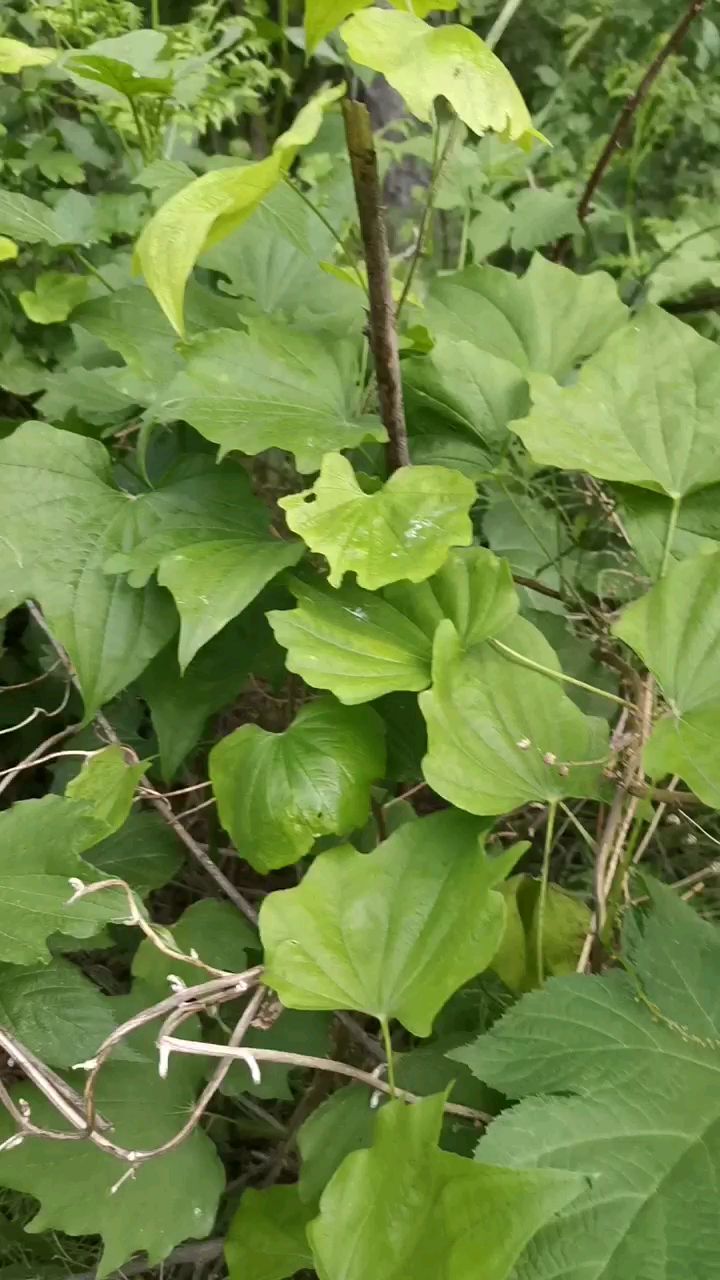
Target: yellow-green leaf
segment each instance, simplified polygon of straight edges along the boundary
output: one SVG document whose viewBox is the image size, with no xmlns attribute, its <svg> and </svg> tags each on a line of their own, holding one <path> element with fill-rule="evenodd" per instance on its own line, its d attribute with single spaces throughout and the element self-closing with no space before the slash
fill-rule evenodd
<svg viewBox="0 0 720 1280">
<path fill-rule="evenodd" d="M 0 262 L 10 261 L 17 258 L 19 250 L 18 246 L 15 241 L 5 236 L 0 235 Z"/>
<path fill-rule="evenodd" d="M 16 74 L 28 67 L 44 66 L 55 60 L 57 53 L 52 48 L 42 47 L 33 48 L 24 42 L 3 36 L 0 40 L 0 74 Z"/>
<path fill-rule="evenodd" d="M 307 0 L 305 8 L 305 39 L 306 49 L 309 54 L 314 52 L 320 42 L 352 14 L 367 8 L 372 4 L 372 0 Z M 413 13 L 420 18 L 425 18 L 432 11 L 450 11 L 457 8 L 458 0 L 416 0 L 415 4 L 408 0 L 390 0 L 393 8 Z"/>
<path fill-rule="evenodd" d="M 342 25 L 341 32 L 353 60 L 382 74 L 404 99 L 411 112 L 425 123 L 433 122 L 435 98 L 446 98 L 462 121 L 476 134 L 493 131 L 529 150 L 534 139 L 547 140 L 533 128 L 530 115 L 520 92 L 507 69 L 482 39 L 466 27 L 449 25 L 433 28 L 412 13 L 373 9 L 355 15 Z"/>
</svg>

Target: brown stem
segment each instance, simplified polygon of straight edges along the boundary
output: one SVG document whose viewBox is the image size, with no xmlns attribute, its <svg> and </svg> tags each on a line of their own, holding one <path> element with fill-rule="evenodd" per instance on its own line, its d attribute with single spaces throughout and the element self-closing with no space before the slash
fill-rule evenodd
<svg viewBox="0 0 720 1280">
<path fill-rule="evenodd" d="M 374 361 L 382 420 L 388 432 L 387 461 L 390 472 L 410 464 L 404 408 L 388 243 L 382 207 L 380 182 L 369 114 L 364 104 L 347 98 L 343 103 L 344 122 L 368 277 L 370 343 Z"/>
<path fill-rule="evenodd" d="M 633 119 L 670 56 L 679 48 L 691 24 L 704 8 L 705 0 L 691 0 L 689 7 L 651 63 L 636 90 L 626 100 L 603 150 L 587 182 L 578 204 L 577 211 L 579 222 L 584 225 L 589 213 L 593 197 L 611 163 L 616 151 L 620 149 Z M 562 262 L 569 242 L 567 238 L 557 244 L 554 256 L 555 261 Z"/>
</svg>

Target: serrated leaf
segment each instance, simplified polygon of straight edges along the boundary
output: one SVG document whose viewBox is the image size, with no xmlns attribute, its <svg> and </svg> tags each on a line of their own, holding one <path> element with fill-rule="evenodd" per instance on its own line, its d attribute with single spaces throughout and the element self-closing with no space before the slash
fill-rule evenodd
<svg viewBox="0 0 720 1280">
<path fill-rule="evenodd" d="M 189 1237 L 206 1237 L 213 1228 L 218 1201 L 224 1186 L 224 1172 L 211 1140 L 199 1126 L 175 1151 L 140 1165 L 134 1179 L 126 1179 L 113 1195 L 111 1189 L 127 1167 L 87 1142 L 55 1142 L 32 1140 L 0 1156 L 0 1179 L 4 1186 L 34 1196 L 40 1208 L 26 1229 L 33 1233 L 56 1229 L 71 1235 L 101 1235 L 103 1250 L 97 1274 L 101 1280 L 123 1265 L 137 1251 L 146 1251 L 150 1268 L 158 1263 L 180 1242 Z M 186 1057 L 171 1062 L 167 1080 L 158 1078 L 155 1046 L 149 1045 L 143 1061 L 107 1063 L 100 1074 L 96 1094 L 99 1111 L 113 1124 L 113 1139 L 132 1150 L 148 1150 L 164 1143 L 178 1131 L 195 1097 L 202 1068 Z M 64 1127 L 55 1110 L 32 1088 L 22 1083 L 22 1095 L 30 1103 L 34 1122 L 55 1129 Z M 0 1139 L 10 1136 L 14 1124 L 4 1111 L 0 1117 Z M 126 1017 L 138 1009 L 116 1001 Z"/>
<path fill-rule="evenodd" d="M 288 649 L 287 666 L 313 686 L 330 690 L 341 702 L 352 705 L 395 691 L 419 691 L 429 684 L 433 634 L 443 617 L 451 617 L 467 647 L 503 630 L 517 613 L 517 598 L 508 566 L 483 548 L 451 551 L 441 569 L 423 584 L 398 583 L 377 594 L 348 584 L 337 589 L 295 580 L 289 584 L 299 604 L 295 610 L 267 614 L 278 642 Z"/>
<path fill-rule="evenodd" d="M 68 879 L 75 877 L 89 881 L 95 878 L 80 856 L 103 836 L 103 825 L 85 805 L 55 796 L 47 796 L 40 800 L 22 801 L 0 815 L 0 961 L 20 965 L 47 964 L 50 958 L 46 939 L 58 932 L 76 938 L 91 938 L 101 925 L 127 915 L 127 905 L 118 894 L 108 893 L 91 896 L 69 905 L 68 900 L 73 893 Z"/>
<path fill-rule="evenodd" d="M 631 647 L 657 678 L 668 706 L 666 712 L 655 724 L 644 753 L 644 767 L 654 777 L 679 773 L 706 804 L 720 806 L 720 672 L 717 661 L 717 647 L 720 640 L 720 552 L 700 555 L 675 565 L 646 595 L 628 607 L 613 628 L 614 634 Z"/>
<path fill-rule="evenodd" d="M 512 659 L 488 643 L 464 653 L 453 625 L 448 620 L 439 625 L 435 638 L 432 687 L 418 699 L 428 727 L 428 752 L 423 763 L 423 774 L 431 787 L 450 802 L 475 814 L 501 814 L 532 801 L 554 801 L 567 796 L 598 797 L 608 748 L 608 727 L 604 721 L 585 716 L 563 690 L 559 682 Z M 497 639 L 524 657 L 554 671 L 560 670 L 556 655 L 537 629 L 520 617 Z"/>
<path fill-rule="evenodd" d="M 36 597 L 56 638 L 69 653 L 81 685 L 87 717 L 135 678 L 169 639 L 177 623 L 171 603 L 153 584 L 137 592 L 121 579 L 107 576 L 102 568 L 109 555 L 118 548 L 118 538 L 131 499 L 112 484 L 109 455 L 101 444 L 35 421 L 24 424 L 0 444 L 0 517 L 4 535 L 18 566 L 25 571 L 25 598 Z"/>
<path fill-rule="evenodd" d="M 319 44 L 341 24 L 350 15 L 368 7 L 373 0 L 306 0 L 304 21 L 305 31 L 305 46 L 308 54 L 313 53 Z M 432 11 L 450 11 L 457 8 L 457 0 L 418 0 L 413 5 L 412 12 L 420 18 L 426 18 Z M 391 0 L 393 7 L 402 10 L 406 8 L 405 0 Z"/>
<path fill-rule="evenodd" d="M 247 219 L 279 182 L 294 159 L 298 148 L 311 142 L 319 129 L 324 111 L 346 91 L 344 86 L 324 87 L 305 105 L 288 131 L 277 138 L 271 155 L 253 164 L 237 168 L 211 170 L 184 187 L 163 204 L 143 231 L 136 248 L 137 264 L 172 325 L 182 337 L 184 332 L 183 302 L 186 283 L 200 254 L 220 242 Z"/>
<path fill-rule="evenodd" d="M 703 338 L 681 320 L 656 307 L 648 306 L 625 328 L 612 335 L 597 354 L 586 363 L 573 387 L 561 388 L 547 378 L 531 378 L 533 406 L 528 417 L 512 424 L 536 462 L 569 470 L 584 470 L 599 478 L 633 484 L 677 498 L 720 480 L 720 448 L 716 428 L 716 405 L 720 389 L 720 354 L 715 343 Z"/>
<path fill-rule="evenodd" d="M 158 414 L 164 421 L 185 420 L 220 447 L 221 455 L 235 449 L 251 455 L 273 447 L 294 453 L 301 473 L 315 472 L 327 451 L 354 447 L 367 440 L 385 441 L 387 432 L 376 417 L 356 413 L 357 387 L 348 376 L 348 365 L 357 363 L 354 347 L 259 318 L 252 321 L 247 334 L 222 329 L 206 335 L 191 346 L 185 367 L 159 401 Z"/>
<path fill-rule="evenodd" d="M 590 1189 L 535 1237 L 512 1274 L 519 1280 L 569 1280 L 583 1273 L 601 1280 L 623 1280 L 643 1273 L 654 1280 L 713 1280 L 720 1264 L 720 1239 L 714 1225 L 720 1151 L 718 1147 L 718 982 L 720 959 L 717 929 L 705 923 L 669 889 L 652 889 L 653 915 L 637 935 L 627 959 L 632 977 L 616 970 L 603 976 L 553 979 L 543 991 L 526 996 L 486 1036 L 458 1054 L 481 1077 L 521 1102 L 497 1119 L 478 1147 L 478 1158 L 506 1165 L 583 1171 L 591 1175 Z"/>
<path fill-rule="evenodd" d="M 495 862 L 486 855 L 482 841 L 483 825 L 463 814 L 445 812 L 402 826 L 371 854 L 360 854 L 348 845 L 321 853 L 297 888 L 274 893 L 264 900 L 260 915 L 260 930 L 266 958 L 265 979 L 290 1009 L 355 1009 L 385 1020 L 397 1017 L 414 1035 L 429 1036 L 435 1016 L 452 993 L 468 979 L 488 966 L 502 935 L 505 915 L 503 901 L 492 887 L 507 874 L 526 846 L 516 846 Z"/>
<path fill-rule="evenodd" d="M 44 66 L 54 61 L 58 55 L 55 49 L 43 47 L 32 47 L 24 42 L 3 36 L 0 40 L 0 74 L 16 74 L 29 67 Z"/>
<path fill-rule="evenodd" d="M 168 825 L 156 813 L 134 810 L 121 828 L 92 847 L 86 854 L 85 860 L 105 878 L 117 877 L 124 880 L 142 897 L 170 881 L 182 862 L 181 848 L 178 839 Z"/>
<path fill-rule="evenodd" d="M 507 912 L 505 933 L 491 966 L 509 990 L 518 993 L 540 985 L 537 966 L 541 887 L 540 881 L 528 875 L 519 875 L 508 880 L 502 887 Z M 584 940 L 591 926 L 591 915 L 587 906 L 554 884 L 548 884 L 542 910 L 542 950 L 544 976 L 559 976 L 575 972 Z"/>
<path fill-rule="evenodd" d="M 114 1030 L 115 1022 L 109 1002 L 78 968 L 62 959 L 54 958 L 48 965 L 34 968 L 24 968 L 13 965 L 0 965 L 0 1022 L 5 1030 L 16 1036 L 25 1046 L 51 1066 L 67 1069 L 79 1061 L 90 1058 L 102 1042 Z"/>
<path fill-rule="evenodd" d="M 340 33 L 353 60 L 382 74 L 403 98 L 413 115 L 427 124 L 435 118 L 435 98 L 446 98 L 460 119 L 475 133 L 482 134 L 491 129 L 529 151 L 534 138 L 546 141 L 533 127 L 529 113 L 518 88 L 504 65 L 484 42 L 470 29 L 455 24 L 434 28 L 412 13 L 371 9 L 357 14 L 344 23 Z"/>
<path fill-rule="evenodd" d="M 344 708 L 329 697 L 305 705 L 284 733 L 272 733 L 249 723 L 217 742 L 209 756 L 209 771 L 222 823 L 242 857 L 262 873 L 298 861 L 320 836 L 331 834 L 346 835 L 366 822 L 370 804 L 370 784 L 382 776 L 385 763 L 384 737 L 381 721 L 370 708 Z"/>
<path fill-rule="evenodd" d="M 313 1209 L 300 1201 L 297 1185 L 280 1185 L 257 1191 L 251 1188 L 244 1192 L 240 1204 L 231 1221 L 225 1245 L 225 1254 L 230 1280 L 284 1280 L 313 1265 L 312 1255 L 306 1234 L 306 1227 L 313 1214 Z"/>
<path fill-rule="evenodd" d="M 324 554 L 330 565 L 329 583 L 340 587 L 345 572 L 354 571 L 359 585 L 372 590 L 406 578 L 413 582 L 423 581 L 441 566 L 451 546 L 467 546 L 472 540 L 472 526 L 468 513 L 475 499 L 475 485 L 461 474 L 439 467 L 406 467 L 396 471 L 377 493 L 364 493 L 348 460 L 340 454 L 328 454 L 323 460 L 320 475 L 311 489 L 281 499 L 279 504 L 285 511 L 289 528 L 301 536 L 313 552 Z"/>
<path fill-rule="evenodd" d="M 511 246 L 514 252 L 533 249 L 561 239 L 565 236 L 580 233 L 582 229 L 577 213 L 577 198 L 557 191 L 540 188 L 527 188 L 515 197 L 513 203 Z"/>
<path fill-rule="evenodd" d="M 195 953 L 207 964 L 233 972 L 241 972 L 248 967 L 248 950 L 259 951 L 257 935 L 232 904 L 213 899 L 196 901 L 188 907 L 170 930 L 174 944 L 185 954 Z M 203 981 L 202 971 L 191 965 L 176 960 L 162 952 L 145 938 L 133 957 L 132 972 L 135 978 L 159 990 L 161 999 L 168 992 L 168 976 L 175 975 L 189 987 Z"/>
<path fill-rule="evenodd" d="M 440 1094 L 409 1107 L 401 1102 L 391 1102 L 378 1113 L 373 1148 L 348 1156 L 322 1196 L 319 1216 L 307 1230 L 320 1280 L 368 1280 L 402 1280 L 411 1275 L 417 1280 L 462 1280 L 477 1274 L 480 1261 L 483 1280 L 508 1280 L 518 1255 L 540 1226 L 575 1199 L 583 1184 L 581 1177 L 549 1171 L 523 1173 L 489 1167 L 437 1149 L 445 1096 Z"/>
<path fill-rule="evenodd" d="M 371 1147 L 377 1111 L 370 1106 L 367 1090 L 356 1085 L 350 1085 L 335 1092 L 327 1099 L 304 1121 L 297 1135 L 297 1144 L 303 1161 L 297 1190 L 301 1200 L 309 1206 L 314 1206 L 337 1169 L 351 1152 Z M 314 1207 L 309 1212 L 314 1216 Z"/>
<path fill-rule="evenodd" d="M 524 373 L 545 373 L 562 381 L 580 360 L 592 354 L 628 318 L 627 308 L 620 302 L 615 281 L 607 273 L 597 272 L 582 276 L 535 254 L 523 278 L 494 267 L 472 267 L 453 275 L 438 278 L 433 284 L 426 302 L 427 323 L 448 339 L 465 340 L 495 356 L 509 361 Z"/>
<path fill-rule="evenodd" d="M 295 564 L 303 552 L 302 544 L 271 537 L 268 511 L 253 494 L 247 474 L 233 462 L 218 467 L 210 457 L 188 455 L 167 484 L 141 496 L 128 506 L 119 541 L 124 548 L 107 559 L 105 569 L 109 574 L 128 573 L 130 586 L 143 589 L 155 571 L 160 585 L 168 589 L 176 602 L 181 622 L 178 656 L 181 669 L 185 669 L 197 652 L 252 601 L 269 580 L 285 568 Z"/>
</svg>

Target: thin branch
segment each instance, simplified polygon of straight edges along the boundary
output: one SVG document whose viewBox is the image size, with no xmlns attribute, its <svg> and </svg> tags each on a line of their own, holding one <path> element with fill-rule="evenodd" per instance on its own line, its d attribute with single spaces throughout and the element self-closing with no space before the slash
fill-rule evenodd
<svg viewBox="0 0 720 1280">
<path fill-rule="evenodd" d="M 41 765 L 59 758 L 69 756 L 81 756 L 85 758 L 95 753 L 83 751 L 52 752 L 44 754 L 50 748 L 79 731 L 82 726 L 78 723 L 65 726 L 64 728 L 45 740 L 16 765 L 0 773 L 0 795 L 10 786 L 17 775 L 28 768 Z"/>
<path fill-rule="evenodd" d="M 372 350 L 378 387 L 381 416 L 389 437 L 387 449 L 388 468 L 391 472 L 410 463 L 405 417 L 387 234 L 383 216 L 378 165 L 368 110 L 363 103 L 346 99 L 342 103 L 346 136 L 356 198 L 368 280 L 370 345 Z"/>
<path fill-rule="evenodd" d="M 484 42 L 493 50 L 501 38 L 513 17 L 523 2 L 523 0 L 506 0 L 501 11 L 488 32 Z"/>
<path fill-rule="evenodd" d="M 578 203 L 577 212 L 580 223 L 584 224 L 589 214 L 593 198 L 616 153 L 621 147 L 633 119 L 669 58 L 680 46 L 694 19 L 700 15 L 705 5 L 705 0 L 691 0 L 689 7 L 665 43 L 656 55 L 635 91 L 626 100 L 603 150 L 588 180 Z M 559 242 L 554 256 L 556 261 L 562 261 L 569 240 Z"/>
</svg>

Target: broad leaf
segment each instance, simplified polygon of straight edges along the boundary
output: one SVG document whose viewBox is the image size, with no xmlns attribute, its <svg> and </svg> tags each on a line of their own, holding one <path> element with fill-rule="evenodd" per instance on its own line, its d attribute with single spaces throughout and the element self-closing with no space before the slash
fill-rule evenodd
<svg viewBox="0 0 720 1280">
<path fill-rule="evenodd" d="M 526 996 L 490 1033 L 459 1054 L 482 1078 L 522 1102 L 497 1119 L 477 1150 L 480 1159 L 514 1167 L 584 1171 L 591 1176 L 591 1188 L 535 1237 L 513 1273 L 517 1280 L 572 1280 L 583 1274 L 602 1280 L 622 1280 L 642 1274 L 653 1280 L 713 1280 L 720 1265 L 720 1242 L 715 1228 L 716 1184 L 720 1171 L 718 1076 L 720 1070 L 718 1001 L 720 957 L 717 928 L 704 923 L 669 890 L 652 890 L 654 912 L 625 955 L 631 976 L 616 970 L 604 976 L 554 979 L 543 992 Z"/>
<path fill-rule="evenodd" d="M 46 940 L 56 932 L 78 938 L 92 937 L 101 925 L 111 920 L 126 917 L 127 905 L 121 895 L 110 893 L 91 896 L 72 904 L 68 903 L 73 891 L 68 880 L 74 876 L 89 882 L 96 878 L 80 856 L 102 837 L 103 825 L 85 805 L 55 796 L 47 796 L 43 799 L 20 802 L 0 816 L 0 961 L 23 965 L 46 964 L 51 959 Z"/>
<path fill-rule="evenodd" d="M 329 582 L 340 587 L 345 572 L 354 571 L 359 585 L 372 590 L 403 579 L 419 583 L 439 569 L 451 546 L 467 546 L 472 540 L 472 526 L 468 513 L 475 497 L 475 485 L 461 474 L 439 467 L 405 467 L 395 472 L 381 489 L 369 494 L 363 491 L 348 460 L 338 453 L 324 457 L 320 474 L 312 489 L 280 499 L 290 529 L 301 536 L 313 552 L 324 554 L 330 565 Z"/>
<path fill-rule="evenodd" d="M 109 577 L 102 571 L 106 559 L 115 550 L 131 499 L 113 485 L 108 454 L 101 443 L 30 421 L 0 443 L 0 523 L 17 565 L 25 573 L 25 598 L 36 597 L 57 640 L 67 649 L 81 685 L 87 718 L 137 676 L 169 639 L 177 623 L 171 603 L 153 584 L 137 592 L 121 579 Z"/>
<path fill-rule="evenodd" d="M 324 453 L 356 446 L 367 440 L 384 441 L 387 432 L 376 417 L 358 414 L 357 357 L 354 347 L 324 336 L 301 332 L 259 317 L 251 323 L 248 334 L 222 329 L 206 334 L 189 348 L 186 367 L 162 394 L 157 412 L 164 421 L 185 420 L 220 447 L 221 456 L 233 449 L 250 455 L 276 447 L 293 453 L 301 473 L 318 471 Z"/>
<path fill-rule="evenodd" d="M 284 733 L 271 733 L 249 723 L 219 741 L 210 752 L 209 769 L 221 821 L 242 857 L 262 873 L 299 861 L 319 837 L 330 834 L 346 835 L 365 824 L 370 807 L 370 784 L 384 775 L 385 755 L 382 724 L 374 711 L 368 708 L 345 708 L 328 697 L 305 705 Z"/>
<path fill-rule="evenodd" d="M 248 949 L 255 951 L 259 950 L 259 943 L 253 930 L 232 904 L 214 899 L 198 900 L 186 909 L 170 931 L 174 945 L 186 955 L 194 953 L 207 964 L 233 972 L 241 972 L 248 967 Z M 176 960 L 161 951 L 148 939 L 144 939 L 133 957 L 132 968 L 133 977 L 159 990 L 158 999 L 168 993 L 168 979 L 172 974 L 189 986 L 203 981 L 203 973 L 197 967 Z"/>
<path fill-rule="evenodd" d="M 53 1067 L 69 1068 L 79 1061 L 90 1058 L 102 1042 L 114 1030 L 115 1022 L 109 1001 L 75 966 L 62 959 L 53 959 L 47 966 L 23 968 L 12 965 L 0 965 L 0 1023 L 4 1029 L 14 1035 L 29 1049 Z"/>
<path fill-rule="evenodd" d="M 32 47 L 21 41 L 3 36 L 0 40 L 0 74 L 16 74 L 29 67 L 45 66 L 54 61 L 57 56 L 56 52 L 53 48 Z"/>
<path fill-rule="evenodd" d="M 654 581 L 658 578 L 663 565 L 672 512 L 672 500 L 665 495 L 623 485 L 615 487 L 620 499 L 620 514 L 631 544 L 645 573 Z M 678 513 L 669 551 L 669 562 L 685 560 L 704 551 L 717 551 L 720 540 L 720 486 L 710 486 L 684 497 Z"/>
<path fill-rule="evenodd" d="M 303 108 L 289 130 L 277 138 L 271 155 L 253 164 L 241 167 L 212 170 L 181 189 L 161 206 L 140 237 L 136 250 L 137 264 L 172 325 L 181 336 L 184 332 L 183 305 L 185 286 L 195 263 L 202 252 L 220 242 L 246 220 L 280 181 L 294 159 L 298 148 L 312 141 L 321 125 L 323 111 L 343 95 L 344 86 L 322 88 Z"/>
<path fill-rule="evenodd" d="M 511 247 L 514 252 L 534 249 L 582 231 L 577 212 L 577 196 L 564 195 L 558 191 L 539 188 L 522 190 L 514 199 L 513 204 Z"/>
<path fill-rule="evenodd" d="M 133 810 L 121 828 L 92 847 L 85 855 L 85 860 L 104 878 L 116 877 L 124 880 L 142 897 L 171 880 L 182 862 L 181 845 L 173 832 L 157 813 L 139 811 Z"/>
<path fill-rule="evenodd" d="M 503 938 L 491 967 L 510 990 L 517 993 L 540 985 L 537 967 L 541 888 L 540 881 L 527 875 L 511 877 L 502 887 L 506 905 L 506 926 Z M 553 884 L 548 884 L 542 910 L 542 948 L 544 976 L 559 976 L 575 972 L 584 940 L 591 926 L 590 910 L 585 904 Z"/>
<path fill-rule="evenodd" d="M 533 407 L 528 417 L 512 424 L 536 462 L 569 470 L 584 470 L 599 478 L 620 481 L 677 497 L 720 480 L 720 447 L 716 427 L 716 406 L 720 390 L 720 354 L 715 343 L 703 338 L 681 320 L 649 305 L 627 326 L 615 333 L 584 367 L 575 385 L 562 389 L 547 378 L 531 378 Z"/>
<path fill-rule="evenodd" d="M 628 313 L 618 297 L 616 282 L 607 274 L 599 272 L 581 276 L 536 254 L 523 278 L 494 267 L 471 267 L 457 274 L 438 278 L 433 284 L 426 305 L 427 323 L 440 335 L 456 340 L 465 340 L 494 356 L 510 361 L 522 372 L 546 373 L 562 381 L 580 360 L 596 351 L 610 334 L 623 325 Z M 490 383 L 486 394 L 493 394 Z"/>
<path fill-rule="evenodd" d="M 81 218 L 74 218 L 71 214 L 71 206 L 59 204 L 54 210 L 41 202 L 16 192 L 0 190 L 0 232 L 22 243 L 44 243 L 54 246 L 91 243 L 92 237 L 88 227 Z M 76 197 L 79 202 L 89 199 L 78 193 L 67 193 Z"/>
<path fill-rule="evenodd" d="M 353 60 L 382 74 L 404 99 L 411 112 L 426 124 L 435 118 L 435 98 L 445 97 L 462 121 L 475 133 L 482 134 L 491 129 L 529 151 L 534 138 L 546 141 L 532 126 L 531 118 L 518 88 L 504 65 L 484 42 L 470 29 L 454 24 L 434 28 L 412 13 L 371 9 L 354 16 L 343 24 L 341 32 Z"/>
<path fill-rule="evenodd" d="M 130 586 L 144 588 L 155 570 L 160 586 L 167 587 L 175 600 L 181 620 L 178 657 L 183 670 L 201 648 L 250 603 L 271 578 L 283 569 L 295 564 L 302 553 L 302 544 L 271 536 L 267 511 L 252 492 L 248 476 L 238 465 L 229 462 L 218 468 L 209 457 L 187 457 L 167 484 L 139 497 L 128 507 L 119 539 L 124 549 L 111 556 L 104 565 L 107 573 L 128 573 Z"/>
<path fill-rule="evenodd" d="M 682 776 L 702 800 L 714 807 L 720 805 L 720 671 L 717 660 L 717 647 L 720 640 L 720 551 L 709 555 L 700 555 L 676 565 L 649 593 L 628 607 L 612 630 L 634 650 L 658 680 L 668 707 L 664 715 L 656 722 L 644 754 L 644 767 L 654 778 L 673 773 Z"/>
<path fill-rule="evenodd" d="M 308 53 L 314 52 L 317 46 L 350 15 L 368 7 L 373 0 L 306 0 L 305 9 L 305 46 Z M 457 8 L 457 0 L 416 0 L 411 11 L 421 18 L 426 18 L 432 11 L 449 11 Z M 405 0 L 390 0 L 394 8 L 402 10 L 406 8 Z"/>
<path fill-rule="evenodd" d="M 517 611 L 517 598 L 507 564 L 483 548 L 451 551 L 441 569 L 422 584 L 397 583 L 376 594 L 348 584 L 337 589 L 296 580 L 289 584 L 299 603 L 294 611 L 277 611 L 267 614 L 278 642 L 288 649 L 287 666 L 313 686 L 329 690 L 345 704 L 363 702 L 393 691 L 425 689 L 430 681 L 432 641 L 437 624 L 446 616 L 455 622 L 464 644 L 470 646 L 504 630 Z"/>
<path fill-rule="evenodd" d="M 354 1153 L 345 1160 L 322 1196 L 319 1216 L 308 1229 L 319 1280 L 404 1280 L 411 1276 L 418 1280 L 462 1280 L 482 1274 L 482 1280 L 508 1280 L 518 1255 L 538 1229 L 575 1199 L 584 1184 L 580 1177 L 548 1171 L 517 1172 L 481 1164 L 437 1149 L 444 1103 L 442 1093 L 410 1107 L 398 1101 L 383 1107 L 377 1118 L 373 1148 Z"/>
<path fill-rule="evenodd" d="M 28 318 L 38 324 L 46 325 L 65 321 L 73 310 L 88 297 L 89 277 L 58 272 L 47 272 L 40 275 L 35 282 L 34 291 L 24 290 L 19 293 L 18 300 Z"/>
<path fill-rule="evenodd" d="M 529 668 L 488 643 L 464 653 L 453 625 L 447 620 L 439 626 L 435 639 L 432 688 L 420 696 L 420 705 L 428 727 L 428 753 L 423 763 L 424 776 L 432 788 L 452 803 L 475 814 L 501 814 L 532 801 L 553 801 L 567 796 L 598 797 L 608 748 L 608 729 L 605 721 L 584 716 L 556 679 Z M 557 656 L 538 631 L 523 619 L 518 619 L 497 639 L 527 660 L 559 673 Z"/>
<path fill-rule="evenodd" d="M 146 94 L 168 96 L 173 89 L 173 82 L 170 76 L 152 76 L 142 75 L 128 63 L 116 58 L 85 52 L 69 59 L 66 65 L 80 79 L 98 84 L 127 99 L 132 99 Z"/>
<path fill-rule="evenodd" d="M 506 875 L 527 846 L 517 845 L 496 860 L 487 857 L 482 842 L 483 825 L 463 814 L 446 812 L 401 827 L 371 854 L 364 855 L 345 845 L 320 855 L 297 888 L 271 894 L 262 905 L 259 928 L 266 956 L 265 980 L 291 1009 L 357 1009 L 383 1020 L 398 1018 L 413 1035 L 429 1036 L 435 1016 L 456 989 L 489 964 L 501 938 L 506 914 L 502 898 L 492 887 Z"/>
<path fill-rule="evenodd" d="M 129 763 L 121 746 L 111 745 L 86 761 L 78 773 L 67 786 L 65 794 L 67 799 L 87 809 L 97 824 L 99 833 L 103 836 L 110 836 L 122 827 L 130 811 L 136 787 L 148 762 Z"/>
<path fill-rule="evenodd" d="M 335 1092 L 311 1114 L 298 1131 L 297 1144 L 303 1161 L 297 1190 L 301 1200 L 308 1205 L 314 1205 L 338 1168 L 350 1152 L 371 1147 L 377 1111 L 370 1107 L 370 1098 L 365 1088 L 351 1085 Z"/>
<path fill-rule="evenodd" d="M 249 1189 L 244 1192 L 239 1206 L 231 1221 L 225 1245 L 225 1255 L 228 1267 L 229 1280 L 286 1280 L 297 1272 L 313 1266 L 312 1254 L 306 1237 L 306 1227 L 313 1215 L 313 1209 L 303 1203 L 299 1197 L 297 1185 L 281 1185 L 259 1190 Z"/>
<path fill-rule="evenodd" d="M 175 1151 L 141 1164 L 134 1179 L 126 1179 L 113 1194 L 111 1190 L 128 1166 L 88 1143 L 32 1140 L 0 1156 L 0 1180 L 4 1186 L 34 1197 L 40 1205 L 28 1228 L 32 1233 L 54 1230 L 73 1235 L 101 1235 L 103 1250 L 97 1274 L 101 1280 L 123 1265 L 137 1250 L 147 1252 L 148 1266 L 155 1266 L 179 1243 L 189 1236 L 204 1238 L 212 1231 L 219 1198 L 224 1186 L 224 1171 L 210 1139 L 200 1126 Z M 151 1038 L 141 1061 L 108 1063 L 101 1072 L 96 1092 L 99 1111 L 113 1124 L 112 1139 L 132 1150 L 146 1151 L 164 1143 L 179 1130 L 195 1098 L 202 1069 L 197 1059 L 177 1058 L 171 1062 L 167 1080 L 159 1079 L 155 1049 Z M 34 1122 L 55 1129 L 65 1127 L 54 1109 L 34 1089 L 23 1083 L 20 1094 L 30 1103 Z M 14 1124 L 4 1112 L 0 1118 L 0 1141 L 12 1134 Z M 134 1007 L 121 1000 L 117 1014 L 125 1018 L 138 1009 L 135 996 Z"/>
</svg>

